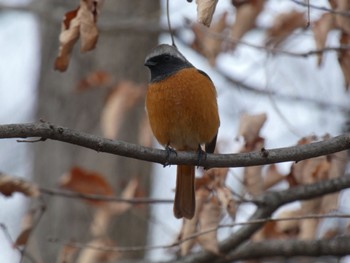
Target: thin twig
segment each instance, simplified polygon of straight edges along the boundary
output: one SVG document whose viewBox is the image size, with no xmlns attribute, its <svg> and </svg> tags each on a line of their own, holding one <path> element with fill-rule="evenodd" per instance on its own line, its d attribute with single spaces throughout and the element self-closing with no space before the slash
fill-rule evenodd
<svg viewBox="0 0 350 263">
<path fill-rule="evenodd" d="M 245 222 L 235 222 L 237 223 L 218 225 L 217 227 L 198 232 L 176 242 L 167 245 L 139 246 L 117 247 L 110 247 L 87 244 L 84 244 L 79 242 L 75 242 L 69 241 L 64 244 L 81 249 L 86 248 L 90 248 L 95 250 L 115 252 L 126 252 L 145 251 L 163 249 L 167 249 L 180 246 L 183 243 L 196 238 L 200 236 L 205 235 L 211 232 L 214 232 L 221 228 L 230 228 L 238 226 L 264 223 L 271 222 L 285 221 L 298 220 L 317 219 L 334 218 L 350 218 L 350 214 L 329 214 L 325 215 L 311 214 L 310 215 L 298 216 L 294 217 L 278 218 L 267 218 L 252 220 Z M 54 242 L 58 242 L 57 238 Z"/>
<path fill-rule="evenodd" d="M 39 189 L 41 193 L 46 195 L 64 197 L 66 198 L 81 199 L 97 201 L 112 202 L 122 202 L 132 204 L 162 204 L 167 203 L 172 204 L 174 200 L 170 199 L 165 199 L 143 198 L 130 198 L 132 199 L 110 196 L 106 196 L 95 194 L 85 194 L 81 193 L 73 192 L 57 189 L 47 188 L 43 187 L 39 187 Z"/>
<path fill-rule="evenodd" d="M 336 10 L 331 9 L 331 8 L 320 6 L 314 5 L 309 3 L 309 1 L 306 3 L 302 1 L 296 0 L 290 0 L 293 2 L 299 5 L 323 11 L 334 14 L 341 15 L 341 16 L 350 17 L 350 13 L 348 12 Z"/>
</svg>

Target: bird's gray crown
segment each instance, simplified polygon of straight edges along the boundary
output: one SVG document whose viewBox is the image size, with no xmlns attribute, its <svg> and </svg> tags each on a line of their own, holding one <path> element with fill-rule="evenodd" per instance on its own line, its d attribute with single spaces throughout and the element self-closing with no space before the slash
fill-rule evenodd
<svg viewBox="0 0 350 263">
<path fill-rule="evenodd" d="M 175 46 L 173 46 L 166 44 L 161 44 L 159 45 L 151 51 L 151 53 L 147 56 L 145 60 L 146 62 L 152 58 L 155 57 L 162 55 L 166 55 L 166 54 L 180 59 L 181 60 L 187 63 L 191 64 L 178 50 Z"/>
</svg>

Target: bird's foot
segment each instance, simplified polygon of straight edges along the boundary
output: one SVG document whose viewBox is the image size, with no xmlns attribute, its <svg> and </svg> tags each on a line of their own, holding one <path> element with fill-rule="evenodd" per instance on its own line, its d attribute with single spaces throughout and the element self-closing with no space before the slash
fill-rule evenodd
<svg viewBox="0 0 350 263">
<path fill-rule="evenodd" d="M 199 144 L 198 146 L 198 151 L 197 149 L 198 155 L 198 160 L 197 158 L 198 164 L 198 166 L 201 166 L 201 162 L 202 160 L 206 160 L 207 156 L 207 154 L 202 148 Z"/>
<path fill-rule="evenodd" d="M 164 164 L 163 163 L 163 167 L 169 166 L 170 164 L 170 157 L 171 153 L 174 153 L 177 157 L 177 151 L 175 149 L 168 145 L 166 145 L 165 149 L 167 154 L 166 156 L 166 160 Z"/>
</svg>

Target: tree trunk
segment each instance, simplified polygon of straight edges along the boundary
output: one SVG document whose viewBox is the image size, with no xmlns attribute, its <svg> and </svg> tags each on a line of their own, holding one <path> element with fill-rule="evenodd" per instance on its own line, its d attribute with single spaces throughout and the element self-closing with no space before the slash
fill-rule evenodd
<svg viewBox="0 0 350 263">
<path fill-rule="evenodd" d="M 145 84 L 149 74 L 142 64 L 147 53 L 157 44 L 157 34 L 138 30 L 101 30 L 96 49 L 88 53 L 83 54 L 79 53 L 79 42 L 75 45 L 68 70 L 62 73 L 53 70 L 53 65 L 58 49 L 58 39 L 61 21 L 57 20 L 58 14 L 63 19 L 64 13 L 76 8 L 77 2 L 59 0 L 51 1 L 40 0 L 44 16 L 40 17 L 42 40 L 41 75 L 38 90 L 38 99 L 37 118 L 49 122 L 94 134 L 101 135 L 100 126 L 100 115 L 108 89 L 100 88 L 91 89 L 83 92 L 77 92 L 75 88 L 79 81 L 90 72 L 100 70 L 110 73 L 117 80 L 126 79 Z M 56 187 L 59 177 L 74 166 L 79 166 L 85 169 L 96 171 L 106 176 L 107 180 L 114 188 L 117 196 L 121 193 L 122 188 L 132 177 L 136 176 L 140 179 L 142 187 L 148 195 L 150 165 L 143 162 L 96 152 L 75 146 L 52 141 L 35 144 L 33 175 L 35 180 L 39 185 L 49 187 Z M 69 200 L 57 197 L 44 197 L 47 208 L 36 230 L 34 238 L 36 242 L 40 257 L 43 262 L 56 262 L 62 243 L 72 240 L 83 242 L 89 241 L 90 235 L 88 230 L 92 220 L 93 210 L 80 200 Z M 159 0 L 120 0 L 116 1 L 105 1 L 97 23 L 102 22 L 116 25 L 120 22 L 131 22 L 140 21 L 146 24 L 156 24 L 159 19 Z M 111 238 L 120 246 L 131 245 L 135 246 L 146 244 L 147 230 L 147 208 L 142 209 L 135 209 L 116 219 L 109 232 Z M 136 143 L 139 122 L 144 113 L 144 103 L 142 102 L 131 110 L 122 126 L 118 139 Z M 142 257 L 142 252 L 131 255 L 133 257 Z"/>
</svg>

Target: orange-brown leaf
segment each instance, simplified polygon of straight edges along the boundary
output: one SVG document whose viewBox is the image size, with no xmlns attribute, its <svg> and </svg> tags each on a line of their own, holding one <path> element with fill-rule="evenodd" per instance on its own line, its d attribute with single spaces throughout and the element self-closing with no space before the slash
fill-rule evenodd
<svg viewBox="0 0 350 263">
<path fill-rule="evenodd" d="M 238 135 L 243 137 L 245 141 L 245 147 L 240 151 L 243 152 L 247 152 L 252 151 L 252 150 L 257 148 L 256 145 L 261 143 L 262 138 L 260 136 L 260 131 L 262 127 L 267 119 L 267 115 L 264 113 L 260 114 L 253 115 L 247 114 L 243 114 L 240 119 L 240 124 L 239 128 Z"/>
<path fill-rule="evenodd" d="M 79 91 L 84 91 L 91 88 L 96 87 L 105 87 L 111 85 L 112 81 L 112 76 L 108 72 L 102 71 L 95 71 L 90 73 L 86 76 L 86 77 L 80 80 L 76 88 Z"/>
<path fill-rule="evenodd" d="M 214 195 L 208 202 L 204 203 L 202 209 L 200 213 L 199 220 L 200 232 L 211 231 L 207 233 L 197 237 L 198 243 L 206 250 L 212 253 L 216 254 L 220 254 L 218 246 L 217 232 L 217 228 L 220 222 L 221 216 L 221 208 L 219 202 Z"/>
<path fill-rule="evenodd" d="M 94 49 L 97 42 L 98 36 L 98 30 L 96 24 L 97 17 L 98 11 L 98 3 L 101 1 L 95 0 L 80 0 L 80 8 L 79 12 L 80 24 L 81 46 L 81 52 L 86 52 Z"/>
<path fill-rule="evenodd" d="M 210 189 L 210 188 L 215 187 L 220 187 L 225 185 L 225 183 L 229 169 L 226 167 L 224 168 L 212 168 L 208 170 L 206 170 L 204 176 L 207 176 L 210 180 L 210 184 L 206 185 L 206 187 Z"/>
<path fill-rule="evenodd" d="M 253 237 L 254 241 L 262 241 L 268 239 L 277 239 L 281 238 L 281 233 L 278 232 L 276 228 L 277 224 L 277 222 L 275 221 L 269 221 L 267 222 L 266 222 L 261 230 L 257 232 L 255 236 Z"/>
<path fill-rule="evenodd" d="M 202 24 L 208 27 L 210 26 L 212 19 L 218 0 L 196 0 L 197 8 L 197 21 Z"/>
<path fill-rule="evenodd" d="M 306 21 L 304 17 L 304 13 L 293 10 L 293 11 L 287 13 L 283 13 L 277 16 L 274 21 L 272 27 L 267 30 L 266 35 L 266 45 L 275 48 L 283 42 L 293 31 L 306 25 Z"/>
<path fill-rule="evenodd" d="M 95 237 L 105 236 L 108 234 L 108 230 L 110 225 L 110 223 L 114 216 L 124 213 L 131 208 L 132 205 L 130 203 L 122 202 L 111 202 L 103 204 L 105 206 L 100 206 L 96 209 L 94 214 L 93 221 L 90 227 L 90 233 Z M 135 197 L 137 189 L 139 184 L 137 178 L 135 178 L 130 180 L 128 184 L 125 188 L 122 193 L 121 198 L 127 199 L 131 199 Z"/>
<path fill-rule="evenodd" d="M 219 37 L 218 34 L 222 33 L 227 26 L 226 20 L 227 12 L 224 12 L 215 23 L 214 22 L 208 30 L 200 24 L 194 24 L 192 27 L 195 37 L 193 43 L 191 44 L 192 48 L 206 57 L 211 65 L 214 66 L 216 62 L 216 57 L 221 53 L 222 47 L 223 37 Z"/>
<path fill-rule="evenodd" d="M 236 5 L 236 16 L 235 21 L 231 29 L 230 37 L 233 41 L 237 41 L 241 39 L 248 31 L 255 27 L 255 23 L 258 16 L 262 11 L 264 6 L 265 0 L 252 0 L 248 1 L 245 1 L 245 3 Z M 226 49 L 234 49 L 235 45 L 234 43 L 228 43 Z"/>
<path fill-rule="evenodd" d="M 338 52 L 338 61 L 342 71 L 344 78 L 345 86 L 346 90 L 349 90 L 350 88 L 350 51 L 348 48 L 347 50 L 343 50 Z M 340 37 L 340 44 L 343 46 L 349 46 L 350 44 L 350 34 L 346 34 L 343 32 Z"/>
<path fill-rule="evenodd" d="M 285 210 L 279 213 L 276 218 L 281 219 L 286 218 L 284 219 L 290 218 L 291 220 L 286 220 L 276 221 L 276 228 L 277 232 L 288 238 L 296 238 L 298 235 L 300 231 L 300 220 L 293 220 L 291 218 L 300 216 L 303 214 L 302 213 L 300 209 L 297 209 L 293 210 Z"/>
<path fill-rule="evenodd" d="M 268 166 L 267 171 L 264 177 L 263 183 L 264 183 L 263 189 L 266 190 L 285 179 L 285 176 L 281 174 L 278 170 L 276 165 L 274 164 Z"/>
<path fill-rule="evenodd" d="M 121 195 L 122 198 L 125 199 L 130 199 L 135 198 L 135 196 L 137 192 L 139 186 L 139 182 L 137 178 L 134 178 L 130 180 L 127 185 L 124 189 Z M 113 214 L 114 215 L 118 215 L 124 213 L 132 207 L 133 206 L 129 203 L 124 202 L 121 202 L 117 203 L 111 203 L 109 207 L 109 208 Z"/>
<path fill-rule="evenodd" d="M 73 167 L 69 172 L 65 174 L 61 177 L 59 182 L 61 187 L 69 190 L 83 194 L 93 194 L 107 196 L 112 196 L 114 192 L 110 185 L 102 175 L 96 172 L 88 171 L 83 169 L 79 167 Z M 88 203 L 92 205 L 100 205 L 106 203 L 102 201 L 89 200 Z"/>
<path fill-rule="evenodd" d="M 341 14 L 336 14 L 335 16 L 337 27 L 341 29 L 343 32 L 344 33 L 349 35 L 350 33 L 350 20 L 349 16 L 345 16 Z M 336 8 L 335 10 L 339 12 L 345 12 L 345 13 L 350 11 L 350 1 L 348 0 L 337 0 L 336 3 Z"/>
<path fill-rule="evenodd" d="M 298 184 L 308 184 L 317 182 L 328 178 L 329 171 L 330 167 L 330 162 L 326 156 L 321 156 L 319 157 L 313 158 L 301 161 L 292 165 L 291 170 L 291 175 L 295 179 Z M 298 141 L 298 145 L 302 145 L 311 143 L 319 139 L 315 136 L 309 136 L 303 138 Z"/>
<path fill-rule="evenodd" d="M 144 86 L 135 84 L 135 83 L 128 81 L 122 81 L 117 85 L 109 95 L 105 104 L 103 110 L 101 114 L 101 126 L 102 132 L 104 136 L 110 139 L 116 139 L 120 130 L 124 123 L 125 117 L 130 110 L 138 103 L 144 100 L 145 92 L 146 88 Z"/>
<path fill-rule="evenodd" d="M 247 192 L 253 196 L 257 196 L 261 194 L 263 192 L 264 188 L 264 183 L 262 175 L 262 166 L 251 166 L 249 167 L 245 167 L 244 170 L 244 185 Z"/>
<path fill-rule="evenodd" d="M 30 197 L 35 197 L 39 196 L 40 193 L 38 187 L 33 183 L 26 181 L 22 179 L 10 176 L 3 174 L 0 173 L 0 193 L 1 193 L 6 196 L 10 196 L 14 193 L 18 192 Z"/>
<path fill-rule="evenodd" d="M 210 194 L 210 193 L 207 189 L 203 188 L 199 188 L 196 192 L 196 207 L 194 216 L 191 220 L 185 219 L 183 219 L 183 224 L 178 238 L 179 240 L 183 240 L 188 239 L 188 240 L 180 244 L 180 252 L 181 256 L 185 256 L 189 254 L 190 251 L 195 244 L 197 239 L 193 238 L 189 238 L 194 235 L 197 230 L 197 227 L 200 214 L 204 204 L 207 200 Z"/>
<path fill-rule="evenodd" d="M 234 220 L 236 215 L 237 208 L 235 200 L 234 200 L 232 191 L 226 186 L 222 186 L 217 188 L 216 189 L 218 200 L 219 200 L 222 207 L 226 210 L 230 217 Z"/>
<path fill-rule="evenodd" d="M 317 49 L 321 49 L 325 48 L 325 46 L 328 34 L 335 26 L 335 22 L 334 15 L 329 13 L 325 13 L 316 21 L 314 23 L 312 28 Z M 318 61 L 317 62 L 318 66 L 321 66 L 323 57 L 323 52 L 317 54 Z"/>
<path fill-rule="evenodd" d="M 79 27 L 80 23 L 77 15 L 80 8 L 79 6 L 77 9 L 67 12 L 64 17 L 61 27 L 61 32 L 59 38 L 60 45 L 59 48 L 59 52 L 55 62 L 54 68 L 60 71 L 64 71 L 68 68 L 71 52 L 73 48 L 79 37 L 80 32 L 79 31 Z"/>
<path fill-rule="evenodd" d="M 74 258 L 78 250 L 78 248 L 73 246 L 69 244 L 65 244 L 61 249 L 59 253 L 57 263 L 72 263 L 74 262 Z"/>
<path fill-rule="evenodd" d="M 68 67 L 71 53 L 73 48 L 80 36 L 81 40 L 81 52 L 85 52 L 91 50 L 95 47 L 97 41 L 98 35 L 98 30 L 96 24 L 97 19 L 97 15 L 101 6 L 101 0 L 80 0 L 80 4 L 78 8 L 73 10 L 66 13 L 63 19 L 61 26 L 61 32 L 59 38 L 59 50 L 58 55 L 55 61 L 54 68 L 60 71 L 65 71 Z"/>
<path fill-rule="evenodd" d="M 153 138 L 154 138 L 153 135 L 148 118 L 147 114 L 144 114 L 139 124 L 138 139 L 138 143 L 143 146 L 147 147 L 151 147 L 152 146 Z"/>
<path fill-rule="evenodd" d="M 31 210 L 30 211 L 26 213 L 22 219 L 21 227 L 21 231 L 17 238 L 16 239 L 13 245 L 13 247 L 23 246 L 26 245 L 31 234 L 31 232 L 33 228 L 33 223 L 36 210 Z"/>
<path fill-rule="evenodd" d="M 302 220 L 300 223 L 300 232 L 298 238 L 301 240 L 314 240 L 316 236 L 316 234 L 318 223 L 318 219 L 305 219 L 307 220 Z"/>
<path fill-rule="evenodd" d="M 115 242 L 107 238 L 96 238 L 89 242 L 86 247 L 82 250 L 76 262 L 79 263 L 87 263 L 106 262 L 110 262 L 114 261 L 114 262 L 120 257 L 120 253 L 117 252 L 106 248 L 111 248 L 115 247 Z"/>
</svg>

